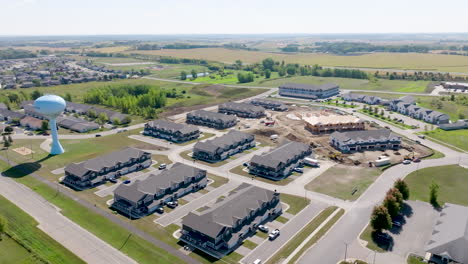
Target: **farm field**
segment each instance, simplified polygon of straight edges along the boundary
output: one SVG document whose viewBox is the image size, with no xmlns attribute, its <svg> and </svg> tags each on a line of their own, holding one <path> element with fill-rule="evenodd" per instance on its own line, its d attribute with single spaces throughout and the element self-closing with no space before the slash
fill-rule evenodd
<svg viewBox="0 0 468 264">
<path fill-rule="evenodd" d="M 4 197 L 0 196 L 0 215 L 8 220 L 7 232 L 8 236 L 3 235 L 3 239 L 0 243 L 0 252 L 8 252 L 8 254 L 0 254 L 0 263 L 42 263 L 41 260 L 50 263 L 84 263 L 82 260 L 46 234 L 37 228 L 38 223 L 34 219 Z M 9 237 L 13 236 L 25 246 L 22 246 L 14 240 Z M 2 168 L 6 165 L 2 163 Z"/>
<path fill-rule="evenodd" d="M 439 202 L 442 207 L 445 202 L 468 206 L 468 195 L 462 195 L 466 193 L 468 184 L 468 169 L 462 167 L 457 165 L 446 165 L 448 166 L 443 166 L 421 169 L 410 174 L 405 179 L 410 189 L 410 200 L 417 200 L 429 202 L 429 187 L 433 181 L 440 186 L 439 193 Z"/>
<path fill-rule="evenodd" d="M 426 70 L 431 71 L 458 72 L 468 73 L 468 57 L 464 56 L 433 54 L 411 53 L 374 53 L 357 56 L 344 56 L 325 54 L 303 53 L 288 54 L 272 53 L 257 51 L 234 50 L 219 48 L 200 48 L 199 49 L 173 50 L 167 49 L 163 50 L 141 51 L 131 51 L 131 53 L 154 55 L 169 56 L 183 58 L 203 59 L 227 63 L 233 63 L 237 60 L 241 60 L 245 63 L 255 63 L 269 57 L 286 63 L 313 64 L 318 64 L 324 66 L 357 67 L 362 68 L 395 69 Z"/>
<path fill-rule="evenodd" d="M 356 200 L 367 188 L 370 185 L 375 181 L 382 171 L 376 168 L 353 167 L 336 165 L 336 166 L 330 168 L 318 177 L 304 187 L 308 190 L 323 193 L 344 200 Z M 353 194 L 354 188 L 357 188 L 356 192 Z"/>
</svg>

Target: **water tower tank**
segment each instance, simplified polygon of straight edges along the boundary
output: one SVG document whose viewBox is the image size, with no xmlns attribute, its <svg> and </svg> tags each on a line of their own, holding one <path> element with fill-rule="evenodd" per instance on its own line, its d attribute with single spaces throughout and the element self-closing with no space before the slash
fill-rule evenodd
<svg viewBox="0 0 468 264">
<path fill-rule="evenodd" d="M 54 95 L 44 95 L 35 100 L 34 105 L 34 109 L 38 112 L 49 118 L 49 125 L 51 130 L 52 142 L 50 154 L 54 155 L 63 154 L 64 150 L 60 143 L 58 139 L 58 134 L 57 129 L 56 118 L 64 111 L 66 107 L 66 103 L 64 99 L 58 96 Z"/>
</svg>

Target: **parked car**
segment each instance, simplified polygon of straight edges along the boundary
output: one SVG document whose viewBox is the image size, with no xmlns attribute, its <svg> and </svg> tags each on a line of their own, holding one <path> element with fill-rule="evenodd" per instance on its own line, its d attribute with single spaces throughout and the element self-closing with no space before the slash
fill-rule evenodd
<svg viewBox="0 0 468 264">
<path fill-rule="evenodd" d="M 297 167 L 292 170 L 299 173 L 303 173 L 303 169 L 298 167 Z"/>
<path fill-rule="evenodd" d="M 160 208 L 156 209 L 156 212 L 160 214 L 163 214 L 164 212 L 164 208 L 162 207 L 158 207 Z"/>
<path fill-rule="evenodd" d="M 401 228 L 402 227 L 402 223 L 398 221 L 393 220 L 392 223 L 392 225 L 398 228 Z"/>
<path fill-rule="evenodd" d="M 35 134 L 31 132 L 30 132 L 26 134 L 29 136 L 33 136 Z"/>
<path fill-rule="evenodd" d="M 418 140 L 414 141 L 418 144 L 420 144 L 422 143 Z"/>
<path fill-rule="evenodd" d="M 413 162 L 419 162 L 422 160 L 419 158 L 415 158 L 414 157 Z"/>
<path fill-rule="evenodd" d="M 165 163 L 161 163 L 163 164 L 160 164 L 158 168 L 160 169 L 158 170 L 166 169 L 167 165 Z"/>
<path fill-rule="evenodd" d="M 166 205 L 171 208 L 174 208 L 178 206 L 178 202 L 176 201 L 169 201 L 171 202 L 167 202 Z"/>
<path fill-rule="evenodd" d="M 260 264 L 263 262 L 259 259 L 257 259 L 252 263 L 255 264 Z"/>
<path fill-rule="evenodd" d="M 117 179 L 116 179 L 113 177 L 108 180 L 113 183 L 117 183 Z"/>
<path fill-rule="evenodd" d="M 131 180 L 126 180 L 122 183 L 127 184 L 131 183 Z"/>
<path fill-rule="evenodd" d="M 248 167 L 250 165 L 248 164 L 250 163 L 247 162 L 243 163 L 243 165 L 244 166 Z"/>
<path fill-rule="evenodd" d="M 267 233 L 269 232 L 269 228 L 267 226 L 263 225 L 259 225 L 258 228 L 260 231 Z"/>
<path fill-rule="evenodd" d="M 272 240 L 276 239 L 280 234 L 280 233 L 279 229 L 276 229 L 272 231 L 269 235 L 269 239 Z"/>
<path fill-rule="evenodd" d="M 406 165 L 411 163 L 411 160 L 403 160 L 403 162 L 402 163 Z"/>
<path fill-rule="evenodd" d="M 96 134 L 95 137 L 101 137 L 103 135 L 99 134 Z"/>
<path fill-rule="evenodd" d="M 418 135 L 419 138 L 424 139 L 425 139 L 425 135 Z"/>
<path fill-rule="evenodd" d="M 390 129 L 390 127 L 388 126 L 386 126 L 383 128 Z"/>
</svg>

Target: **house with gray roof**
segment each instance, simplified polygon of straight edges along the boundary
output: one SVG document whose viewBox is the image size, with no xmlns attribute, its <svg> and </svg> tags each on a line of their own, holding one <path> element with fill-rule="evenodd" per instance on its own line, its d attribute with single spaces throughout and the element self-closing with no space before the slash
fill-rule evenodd
<svg viewBox="0 0 468 264">
<path fill-rule="evenodd" d="M 414 97 L 407 95 L 409 96 L 404 96 L 397 99 L 394 99 L 390 101 L 390 107 L 392 111 L 397 111 L 398 109 L 398 108 L 397 104 L 401 103 L 408 106 L 414 104 L 415 104 L 416 100 Z"/>
<path fill-rule="evenodd" d="M 405 96 L 398 99 L 395 99 L 390 102 L 390 110 L 398 112 L 404 115 L 407 115 L 413 118 L 422 120 L 429 123 L 434 124 L 446 124 L 450 122 L 450 117 L 446 114 L 433 110 L 422 107 L 415 104 L 416 100 L 411 96 Z"/>
<path fill-rule="evenodd" d="M 231 115 L 235 115 L 239 117 L 250 118 L 259 118 L 265 116 L 265 108 L 246 103 L 227 102 L 218 106 L 218 112 L 221 113 Z"/>
<path fill-rule="evenodd" d="M 347 93 L 342 96 L 343 100 L 347 101 L 351 101 L 363 103 L 371 105 L 379 104 L 382 100 L 380 97 L 354 93 Z"/>
<path fill-rule="evenodd" d="M 288 106 L 278 101 L 262 99 L 255 99 L 250 101 L 250 103 L 254 105 L 263 107 L 266 109 L 270 109 L 276 111 L 286 111 L 288 110 Z"/>
<path fill-rule="evenodd" d="M 129 147 L 116 152 L 81 162 L 68 164 L 65 168 L 65 176 L 62 182 L 67 185 L 75 189 L 80 190 L 86 189 L 105 182 L 107 180 L 113 178 L 118 178 L 131 172 L 141 170 L 150 166 L 152 162 L 150 153 L 135 148 Z"/>
<path fill-rule="evenodd" d="M 334 96 L 339 94 L 339 88 L 338 84 L 328 83 L 317 85 L 306 84 L 294 83 L 287 83 L 279 86 L 279 96 L 294 97 L 309 99 L 326 98 Z"/>
<path fill-rule="evenodd" d="M 468 263 L 468 207 L 447 203 L 446 203 L 439 216 L 434 227 L 432 235 L 429 242 L 427 244 L 425 249 L 431 256 L 429 260 L 436 263 Z"/>
<path fill-rule="evenodd" d="M 377 130 L 354 131 L 342 132 L 335 132 L 330 135 L 330 144 L 341 152 L 344 153 L 349 153 L 358 151 L 371 150 L 379 150 L 392 149 L 396 150 L 400 148 L 401 142 L 401 137 L 388 129 L 381 129 Z"/>
<path fill-rule="evenodd" d="M 180 163 L 175 163 L 172 167 L 159 173 L 153 173 L 143 180 L 137 180 L 131 184 L 121 184 L 114 190 L 114 202 L 111 206 L 123 214 L 135 219 L 152 213 L 159 208 L 164 206 L 168 201 L 175 201 L 185 195 L 199 190 L 207 186 L 206 170 L 199 169 L 191 166 Z"/>
<path fill-rule="evenodd" d="M 221 258 L 234 250 L 250 235 L 257 231 L 258 226 L 274 219 L 282 213 L 282 210 L 279 193 L 245 183 L 243 183 L 228 194 L 224 199 L 220 199 L 211 207 L 200 212 L 196 211 L 191 212 L 182 219 L 182 227 L 180 240 L 216 258 Z"/>
<path fill-rule="evenodd" d="M 200 133 L 199 128 L 191 125 L 181 124 L 164 120 L 155 120 L 147 123 L 145 125 L 143 133 L 144 135 L 159 138 L 165 139 L 176 143 L 180 143 L 196 139 L 199 137 Z"/>
<path fill-rule="evenodd" d="M 82 133 L 98 129 L 100 128 L 100 125 L 94 122 L 90 122 L 82 119 L 69 116 L 64 116 L 62 117 L 58 117 L 57 120 L 57 125 L 66 129 L 68 129 L 72 131 Z"/>
<path fill-rule="evenodd" d="M 89 115 L 89 111 L 93 111 L 98 115 L 102 113 L 106 114 L 108 118 L 109 122 L 114 122 L 114 120 L 118 120 L 119 124 L 124 124 L 131 120 L 128 117 L 128 115 L 100 107 L 84 104 L 71 102 L 67 102 L 66 105 L 65 112 L 70 113 L 76 113 L 82 115 Z"/>
<path fill-rule="evenodd" d="M 303 159 L 312 154 L 312 151 L 309 145 L 297 142 L 290 141 L 264 154 L 253 156 L 248 167 L 250 175 L 251 174 L 274 180 L 280 180 L 288 176 L 292 173 L 293 169 L 299 166 L 303 160 Z"/>
<path fill-rule="evenodd" d="M 11 122 L 15 120 L 19 120 L 18 121 L 26 116 L 24 114 L 6 109 L 0 109 L 0 120 L 4 121 Z"/>
<path fill-rule="evenodd" d="M 202 141 L 204 142 L 199 141 L 194 145 L 192 157 L 196 159 L 214 163 L 219 161 L 224 160 L 231 156 L 250 148 L 255 147 L 255 136 L 251 134 L 238 131 L 239 130 L 230 130 L 228 133 L 210 140 Z"/>
<path fill-rule="evenodd" d="M 454 123 L 450 123 L 438 125 L 440 126 L 438 127 L 444 130 L 453 130 L 464 129 L 468 129 L 468 119 L 464 120 L 458 120 L 458 121 Z"/>
<path fill-rule="evenodd" d="M 236 116 L 232 115 L 228 115 L 204 110 L 197 110 L 186 114 L 186 123 L 190 124 L 197 125 L 205 126 L 217 129 L 224 129 L 232 127 L 237 124 L 237 120 Z"/>
</svg>

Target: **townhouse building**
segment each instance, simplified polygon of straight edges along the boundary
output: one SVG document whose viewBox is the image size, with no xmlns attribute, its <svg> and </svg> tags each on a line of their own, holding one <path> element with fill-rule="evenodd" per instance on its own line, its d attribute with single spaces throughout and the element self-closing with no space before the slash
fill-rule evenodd
<svg viewBox="0 0 468 264">
<path fill-rule="evenodd" d="M 273 220 L 282 213 L 282 209 L 280 199 L 280 195 L 278 192 L 265 189 L 245 183 L 243 183 L 232 191 L 223 199 L 219 200 L 211 207 L 200 212 L 196 211 L 191 212 L 182 219 L 182 227 L 180 240 L 216 258 L 220 258 L 236 249 L 249 235 L 255 233 L 259 225 Z"/>
<path fill-rule="evenodd" d="M 255 99 L 250 101 L 250 103 L 254 105 L 263 107 L 263 108 L 272 110 L 277 111 L 286 111 L 288 110 L 288 106 L 278 101 L 262 99 Z"/>
<path fill-rule="evenodd" d="M 187 114 L 186 119 L 186 123 L 196 125 L 200 125 L 209 127 L 217 129 L 224 129 L 232 127 L 237 124 L 237 120 L 236 116 L 232 115 L 228 115 L 204 110 L 197 110 Z"/>
<path fill-rule="evenodd" d="M 380 129 L 378 130 L 355 131 L 339 132 L 335 132 L 330 135 L 330 144 L 335 148 L 343 153 L 350 153 L 358 151 L 372 150 L 376 150 L 380 151 L 388 149 L 396 150 L 400 148 L 401 144 L 401 137 L 388 129 Z"/>
<path fill-rule="evenodd" d="M 236 130 L 232 130 L 228 132 L 228 133 L 216 138 L 202 142 L 198 142 L 194 145 L 192 157 L 196 159 L 214 163 L 225 159 L 237 153 L 243 152 L 245 150 L 256 146 L 255 136 L 251 134 L 242 132 Z"/>
<path fill-rule="evenodd" d="M 303 159 L 312 154 L 311 146 L 298 142 L 290 141 L 264 154 L 253 156 L 248 167 L 250 175 L 251 174 L 274 180 L 280 180 L 288 176 L 292 173 L 293 169 L 299 166 L 303 160 Z"/>
<path fill-rule="evenodd" d="M 200 133 L 199 129 L 196 127 L 191 125 L 181 124 L 176 123 L 164 120 L 155 120 L 147 123 L 145 125 L 143 133 L 145 135 L 168 140 L 176 143 L 180 143 L 188 141 L 193 140 L 199 137 Z"/>
<path fill-rule="evenodd" d="M 367 104 L 372 105 L 380 104 L 382 100 L 380 97 L 354 93 L 347 93 L 342 96 L 343 100 L 348 101 L 358 102 Z"/>
<path fill-rule="evenodd" d="M 81 162 L 68 164 L 65 168 L 65 177 L 61 182 L 75 189 L 80 190 L 86 189 L 102 183 L 111 178 L 118 178 L 131 172 L 141 170 L 150 166 L 152 162 L 150 153 L 134 148 L 129 147 L 119 151 Z"/>
<path fill-rule="evenodd" d="M 434 124 L 446 124 L 450 122 L 450 117 L 446 114 L 433 110 L 429 109 L 416 105 L 413 97 L 409 96 L 406 96 L 401 98 L 397 99 L 391 101 L 390 107 L 392 111 L 398 112 L 404 115 L 407 115 L 413 118 L 422 120 L 429 123 Z"/>
<path fill-rule="evenodd" d="M 265 108 L 246 103 L 227 102 L 218 106 L 218 112 L 230 115 L 235 115 L 239 117 L 248 118 L 259 118 L 265 116 Z"/>
<path fill-rule="evenodd" d="M 174 201 L 192 192 L 195 192 L 207 186 L 206 170 L 199 169 L 191 166 L 180 163 L 175 163 L 172 167 L 157 174 L 150 174 L 145 180 L 137 180 L 133 183 L 129 185 L 125 184 L 121 184 L 114 190 L 114 200 L 112 207 L 123 214 L 133 218 L 138 218 L 152 213 L 159 208 L 163 207 L 167 202 Z"/>
</svg>

